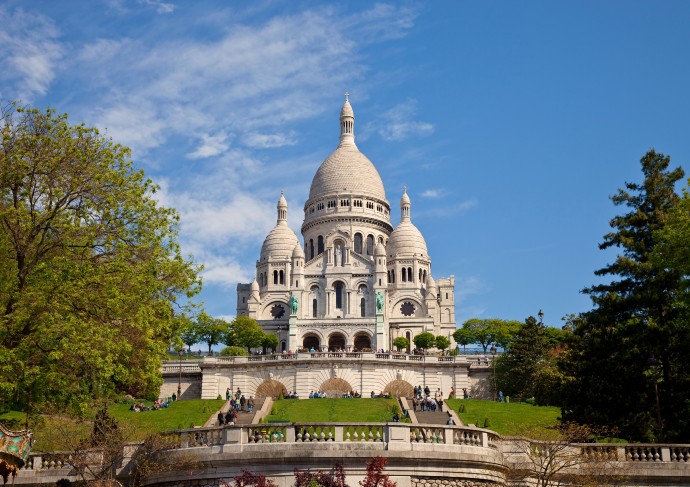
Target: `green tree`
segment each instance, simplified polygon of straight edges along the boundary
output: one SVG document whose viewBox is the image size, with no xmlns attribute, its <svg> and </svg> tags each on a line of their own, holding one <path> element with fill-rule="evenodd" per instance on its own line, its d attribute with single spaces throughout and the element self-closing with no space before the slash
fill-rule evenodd
<svg viewBox="0 0 690 487">
<path fill-rule="evenodd" d="M 628 183 L 612 197 L 614 205 L 626 207 L 628 212 L 613 218 L 610 223 L 613 230 L 604 236 L 600 249 L 620 249 L 614 261 L 594 273 L 598 276 L 610 277 L 611 281 L 583 289 L 593 300 L 594 308 L 575 324 L 569 353 L 561 365 L 564 374 L 572 378 L 565 390 L 563 407 L 564 419 L 600 426 L 607 425 L 617 427 L 625 438 L 640 440 L 686 439 L 690 434 L 690 424 L 687 418 L 688 389 L 686 385 L 685 359 L 679 355 L 687 355 L 687 326 L 682 320 L 682 309 L 676 306 L 676 298 L 683 289 L 682 274 L 674 267 L 655 264 L 653 258 L 658 237 L 680 201 L 674 187 L 684 174 L 680 168 L 669 170 L 670 158 L 651 149 L 641 160 L 643 183 Z M 659 360 L 662 423 L 655 421 L 656 400 L 653 381 L 649 377 L 647 362 L 652 355 Z"/>
<path fill-rule="evenodd" d="M 436 348 L 442 351 L 446 350 L 450 345 L 450 341 L 447 337 L 442 335 L 439 335 L 435 337 L 435 344 Z"/>
<path fill-rule="evenodd" d="M 68 116 L 11 105 L 0 110 L 0 402 L 17 402 L 26 406 L 45 404 L 49 400 L 53 405 L 79 407 L 94 398 L 124 391 L 140 397 L 155 394 L 161 382 L 160 363 L 171 340 L 173 311 L 180 294 L 191 296 L 198 290 L 197 268 L 182 257 L 176 242 L 178 216 L 174 210 L 161 207 L 153 195 L 158 188 L 132 165 L 128 149 L 99 134 L 98 129 L 68 124 Z"/>
<path fill-rule="evenodd" d="M 453 333 L 453 337 L 456 343 L 463 346 L 464 352 L 466 352 L 466 346 L 472 343 L 476 343 L 470 331 L 467 328 L 463 327 L 458 329 Z"/>
<path fill-rule="evenodd" d="M 534 397 L 537 389 L 535 378 L 539 370 L 544 366 L 548 359 L 548 353 L 551 347 L 545 328 L 538 323 L 535 318 L 530 316 L 517 332 L 508 348 L 501 356 L 496 359 L 496 367 L 498 386 L 506 395 L 517 397 Z"/>
<path fill-rule="evenodd" d="M 221 343 L 228 329 L 228 324 L 224 320 L 212 317 L 204 312 L 200 312 L 197 316 L 195 328 L 196 336 L 199 341 L 207 344 L 209 355 L 212 351 L 212 346 Z"/>
<path fill-rule="evenodd" d="M 393 345 L 399 352 L 403 349 L 407 349 L 410 345 L 409 340 L 405 337 L 396 337 L 393 341 Z"/>
<path fill-rule="evenodd" d="M 196 323 L 185 313 L 175 315 L 173 322 L 173 334 L 177 337 L 188 347 L 188 352 L 191 352 L 191 346 L 198 343 L 199 339 L 196 327 Z"/>
<path fill-rule="evenodd" d="M 278 349 L 279 345 L 279 339 L 277 335 L 270 333 L 264 333 L 261 344 L 264 350 L 264 354 L 269 349 L 274 352 Z"/>
<path fill-rule="evenodd" d="M 432 333 L 428 332 L 423 332 L 413 338 L 413 341 L 416 347 L 423 350 L 426 350 L 435 346 L 436 342 L 436 337 Z"/>
<path fill-rule="evenodd" d="M 249 352 L 251 348 L 261 347 L 265 333 L 259 324 L 254 319 L 247 316 L 237 316 L 230 324 L 224 339 L 224 344 L 245 347 Z"/>
</svg>

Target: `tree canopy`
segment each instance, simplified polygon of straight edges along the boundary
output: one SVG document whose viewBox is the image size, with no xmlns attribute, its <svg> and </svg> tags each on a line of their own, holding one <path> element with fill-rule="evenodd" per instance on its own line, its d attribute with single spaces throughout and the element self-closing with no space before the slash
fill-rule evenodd
<svg viewBox="0 0 690 487">
<path fill-rule="evenodd" d="M 225 335 L 224 342 L 228 345 L 245 347 L 248 351 L 252 348 L 261 347 L 266 334 L 256 320 L 247 316 L 237 316 L 230 324 Z"/>
<path fill-rule="evenodd" d="M 154 197 L 157 187 L 132 165 L 128 149 L 101 135 L 97 129 L 68 123 L 67 116 L 13 105 L 3 107 L 0 116 L 0 344 L 0 401 L 28 403 L 82 404 L 93 397 L 123 390 L 139 397 L 156 393 L 160 382 L 160 361 L 170 341 L 173 310 L 180 294 L 192 295 L 198 290 L 197 267 L 182 257 L 176 240 L 178 216 L 174 210 L 162 207 Z"/>
<path fill-rule="evenodd" d="M 414 343 L 417 348 L 424 350 L 434 347 L 436 343 L 436 337 L 432 333 L 428 332 L 422 332 L 414 337 L 413 340 Z"/>
<path fill-rule="evenodd" d="M 209 355 L 212 350 L 212 346 L 221 343 L 228 330 L 228 323 L 221 319 L 212 317 L 204 312 L 200 312 L 197 316 L 193 332 L 197 341 L 207 343 Z"/>
<path fill-rule="evenodd" d="M 688 246 L 674 238 L 682 238 L 683 221 L 688 215 L 680 217 L 679 227 L 667 226 L 679 212 L 681 201 L 674 187 L 684 174 L 680 168 L 669 170 L 670 158 L 651 149 L 640 161 L 643 175 L 643 183 L 628 183 L 612 197 L 614 205 L 628 208 L 626 212 L 610 220 L 612 231 L 604 236 L 600 249 L 619 249 L 615 260 L 594 273 L 612 280 L 586 288 L 583 292 L 591 296 L 594 308 L 575 323 L 572 343 L 562 366 L 566 375 L 572 378 L 565 390 L 563 409 L 565 419 L 593 425 L 609 425 L 619 428 L 622 437 L 639 440 L 685 440 L 690 434 L 687 406 L 690 396 L 687 371 L 690 338 L 684 315 L 688 310 L 677 301 L 685 288 L 682 267 L 674 257 L 684 253 L 662 252 L 664 245 L 656 246 L 667 237 L 669 250 Z M 655 383 L 659 388 L 661 422 L 656 421 Z M 650 373 L 649 362 L 652 357 L 659 363 L 658 375 Z"/>
</svg>

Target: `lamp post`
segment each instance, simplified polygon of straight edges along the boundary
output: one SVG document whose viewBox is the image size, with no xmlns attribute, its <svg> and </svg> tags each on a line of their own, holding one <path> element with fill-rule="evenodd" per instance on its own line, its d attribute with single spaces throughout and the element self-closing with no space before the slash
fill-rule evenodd
<svg viewBox="0 0 690 487">
<path fill-rule="evenodd" d="M 490 351 L 493 357 L 492 356 L 493 374 L 493 382 L 494 386 L 493 391 L 493 399 L 495 402 L 497 395 L 497 391 L 496 370 L 495 362 L 497 351 L 495 344 L 492 344 Z"/>
<path fill-rule="evenodd" d="M 181 388 L 182 368 L 182 354 L 183 350 L 180 348 L 179 350 L 178 348 L 179 362 L 179 375 L 178 380 L 177 399 L 180 400 L 181 398 Z"/>
<path fill-rule="evenodd" d="M 647 365 L 653 379 L 654 385 L 656 404 L 657 421 L 659 432 L 659 436 L 658 440 L 663 442 L 663 421 L 661 415 L 660 404 L 660 400 L 658 388 L 659 370 L 658 366 L 658 362 L 653 353 L 647 361 Z"/>
<path fill-rule="evenodd" d="M 544 314 L 541 308 L 538 313 L 539 321 L 539 323 L 542 327 L 543 325 L 543 320 Z"/>
</svg>

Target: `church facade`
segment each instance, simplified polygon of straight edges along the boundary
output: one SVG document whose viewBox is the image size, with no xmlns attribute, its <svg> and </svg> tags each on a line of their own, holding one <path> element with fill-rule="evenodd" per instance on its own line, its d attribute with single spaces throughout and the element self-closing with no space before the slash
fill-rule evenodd
<svg viewBox="0 0 690 487">
<path fill-rule="evenodd" d="M 237 315 L 246 315 L 256 319 L 266 332 L 277 334 L 281 351 L 315 350 L 320 351 L 350 351 L 393 350 L 393 339 L 402 335 L 412 344 L 415 336 L 423 332 L 446 336 L 451 340 L 455 330 L 454 277 L 434 280 L 425 238 L 411 221 L 411 200 L 404 189 L 400 202 L 401 221 L 394 229 L 390 219 L 390 207 L 381 178 L 373 164 L 356 146 L 354 132 L 354 112 L 347 97 L 340 114 L 340 143 L 333 153 L 324 160 L 313 178 L 308 199 L 304 206 L 304 219 L 301 229 L 303 245 L 287 224 L 288 206 L 282 193 L 277 206 L 277 224 L 267 235 L 262 246 L 253 282 L 237 286 Z"/>
</svg>

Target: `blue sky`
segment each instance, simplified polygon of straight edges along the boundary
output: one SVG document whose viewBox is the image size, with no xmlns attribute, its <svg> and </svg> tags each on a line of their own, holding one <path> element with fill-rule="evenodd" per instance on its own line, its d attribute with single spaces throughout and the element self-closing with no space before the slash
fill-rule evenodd
<svg viewBox="0 0 690 487">
<path fill-rule="evenodd" d="M 209 314 L 229 318 L 236 312 L 236 283 L 250 281 L 264 236 L 275 223 L 277 199 L 283 189 L 289 204 L 288 222 L 299 236 L 303 208 L 315 170 L 337 145 L 342 94 L 348 90 L 355 113 L 357 144 L 381 173 L 396 225 L 399 220 L 399 200 L 405 184 L 412 201 L 412 218 L 427 240 L 434 278 L 456 275 L 456 315 L 458 324 L 474 316 L 521 320 L 543 308 L 547 325 L 560 326 L 563 315 L 587 310 L 591 303 L 579 290 L 598 281 L 592 273 L 614 257 L 597 249 L 616 210 L 608 198 L 627 181 L 640 181 L 639 160 L 650 147 L 670 155 L 674 164 L 690 169 L 690 2 L 551 2 L 330 2 L 302 1 L 204 2 L 98 0 L 50 2 L 7 0 L 0 7 L 0 100 L 16 100 L 69 113 L 71 120 L 97 126 L 121 144 L 132 147 L 134 162 L 161 186 L 160 201 L 180 210 L 182 249 L 205 267 L 202 299 Z"/>
</svg>

